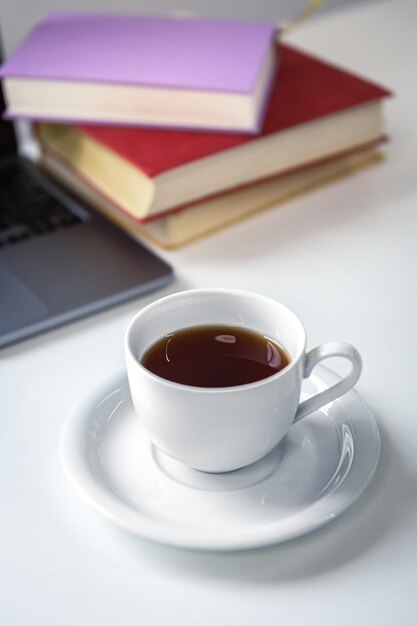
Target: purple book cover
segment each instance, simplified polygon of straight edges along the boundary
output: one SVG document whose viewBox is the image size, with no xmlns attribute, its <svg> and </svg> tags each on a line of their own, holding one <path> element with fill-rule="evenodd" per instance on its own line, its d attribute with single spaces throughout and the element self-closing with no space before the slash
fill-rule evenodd
<svg viewBox="0 0 417 626">
<path fill-rule="evenodd" d="M 0 69 L 0 76 L 117 83 L 250 94 L 259 75 L 262 63 L 273 39 L 275 28 L 273 22 L 249 22 L 245 21 L 104 14 L 54 13 L 47 15 L 34 29 Z"/>
</svg>

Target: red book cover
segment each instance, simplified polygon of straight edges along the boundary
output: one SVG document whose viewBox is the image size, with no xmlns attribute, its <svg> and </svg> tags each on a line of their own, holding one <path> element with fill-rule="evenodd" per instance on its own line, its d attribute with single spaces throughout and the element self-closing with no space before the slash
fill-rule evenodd
<svg viewBox="0 0 417 626">
<path fill-rule="evenodd" d="M 162 130 L 114 126 L 90 125 L 77 125 L 77 128 L 130 162 L 150 177 L 154 177 L 168 170 L 185 164 L 293 127 L 359 105 L 391 95 L 389 91 L 375 84 L 308 54 L 281 44 L 277 49 L 280 59 L 280 69 L 273 88 L 267 115 L 261 133 L 254 136 L 232 133 L 214 133 L 174 130 Z"/>
</svg>

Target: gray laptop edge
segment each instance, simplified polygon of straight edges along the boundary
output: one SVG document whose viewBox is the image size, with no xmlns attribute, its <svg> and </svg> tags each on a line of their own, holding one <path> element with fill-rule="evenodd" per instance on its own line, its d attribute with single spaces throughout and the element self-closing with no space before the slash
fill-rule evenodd
<svg viewBox="0 0 417 626">
<path fill-rule="evenodd" d="M 29 161 L 18 156 L 15 136 L 12 123 L 0 120 L 0 238 L 0 347 L 4 346 L 134 298 L 163 286 L 172 279 L 172 268 L 148 249 L 125 234 L 67 192 Z M 3 94 L 0 86 L 0 115 L 4 110 Z M 39 199 L 43 206 L 40 217 L 36 203 Z"/>
</svg>

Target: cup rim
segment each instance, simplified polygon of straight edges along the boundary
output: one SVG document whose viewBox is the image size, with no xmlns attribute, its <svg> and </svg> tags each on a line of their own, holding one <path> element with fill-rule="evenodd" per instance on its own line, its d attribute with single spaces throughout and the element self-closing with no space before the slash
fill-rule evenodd
<svg viewBox="0 0 417 626">
<path fill-rule="evenodd" d="M 209 394 L 230 393 L 263 386 L 284 376 L 290 371 L 297 366 L 300 360 L 305 353 L 307 338 L 305 327 L 303 323 L 293 310 L 280 302 L 270 297 L 258 293 L 245 290 L 222 288 L 200 288 L 180 291 L 163 297 L 149 304 L 136 313 L 129 323 L 125 333 L 125 351 L 132 359 L 141 372 L 149 378 L 157 381 L 167 387 L 184 390 L 196 393 L 205 393 Z M 229 294 L 237 296 L 254 297 L 270 302 L 282 309 L 290 313 L 297 321 L 303 333 L 303 338 L 302 345 L 295 357 L 291 359 L 290 363 L 277 373 L 262 379 L 245 384 L 223 387 L 208 387 L 188 385 L 183 383 L 177 383 L 164 378 L 148 370 L 134 354 L 130 344 L 131 335 L 134 327 L 139 319 L 152 310 L 171 300 L 174 300 L 181 296 L 191 297 L 194 295 L 203 295 L 205 294 L 215 294 L 224 295 Z"/>
</svg>

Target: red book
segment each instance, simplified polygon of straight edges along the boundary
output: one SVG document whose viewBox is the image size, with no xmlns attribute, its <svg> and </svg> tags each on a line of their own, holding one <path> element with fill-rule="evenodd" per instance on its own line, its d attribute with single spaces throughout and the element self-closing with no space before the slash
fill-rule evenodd
<svg viewBox="0 0 417 626">
<path fill-rule="evenodd" d="M 40 136 L 46 149 L 63 159 L 92 185 L 137 219 L 145 220 L 215 195 L 289 172 L 364 147 L 374 145 L 383 139 L 384 133 L 380 101 L 391 93 L 387 90 L 306 53 L 281 45 L 276 53 L 280 55 L 280 70 L 274 85 L 264 126 L 260 134 L 253 136 L 242 134 L 149 129 L 95 125 L 72 126 L 40 124 Z"/>
</svg>

